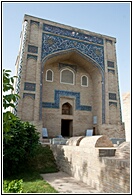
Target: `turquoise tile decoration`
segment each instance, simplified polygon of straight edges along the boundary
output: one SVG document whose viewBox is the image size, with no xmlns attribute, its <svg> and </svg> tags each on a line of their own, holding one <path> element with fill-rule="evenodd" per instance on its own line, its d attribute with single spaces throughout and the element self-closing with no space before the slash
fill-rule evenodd
<svg viewBox="0 0 133 196">
<path fill-rule="evenodd" d="M 60 101 L 60 97 L 63 96 L 74 97 L 76 99 L 75 104 L 75 109 L 78 110 L 91 111 L 92 109 L 92 107 L 91 106 L 81 105 L 80 104 L 80 94 L 79 92 L 75 92 L 60 90 L 55 90 L 54 93 L 54 103 L 48 102 L 42 102 L 42 107 L 45 108 L 52 108 L 59 109 Z"/>
<path fill-rule="evenodd" d="M 72 38 L 74 38 L 88 42 L 90 42 L 98 44 L 103 45 L 103 39 L 99 37 L 90 35 L 83 33 L 77 31 L 79 30 L 74 31 L 76 30 L 70 30 L 66 29 L 51 25 L 45 24 L 43 24 L 43 31 L 44 31 L 56 34 L 56 35 L 65 36 Z"/>
<path fill-rule="evenodd" d="M 70 38 L 62 37 L 55 35 L 54 35 L 43 33 L 42 36 L 42 59 L 46 57 L 47 55 L 55 53 L 61 51 L 63 51 L 71 49 L 75 49 L 80 52 L 89 57 L 97 63 L 101 68 L 104 72 L 104 48 L 102 45 L 98 45 L 84 42 L 82 42 L 78 40 L 74 40 Z"/>
</svg>

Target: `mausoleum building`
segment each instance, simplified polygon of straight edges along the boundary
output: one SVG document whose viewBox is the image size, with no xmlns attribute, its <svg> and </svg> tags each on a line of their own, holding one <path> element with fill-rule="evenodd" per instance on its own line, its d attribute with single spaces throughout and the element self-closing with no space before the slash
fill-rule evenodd
<svg viewBox="0 0 133 196">
<path fill-rule="evenodd" d="M 16 93 L 20 94 L 21 99 L 18 99 L 16 103 L 15 113 L 24 121 L 29 121 L 35 125 L 41 133 L 42 128 L 47 128 L 49 138 L 50 137 L 56 137 L 57 135 L 61 135 L 65 137 L 80 136 L 84 136 L 87 129 L 93 129 L 93 134 L 97 135 L 102 134 L 112 137 L 123 138 L 125 135 L 121 117 L 121 108 L 118 75 L 118 71 L 116 53 L 116 39 L 112 37 L 65 25 L 28 15 L 25 15 L 22 26 L 22 31 L 20 37 L 20 44 L 19 53 L 15 64 L 17 78 L 14 85 Z"/>
</svg>

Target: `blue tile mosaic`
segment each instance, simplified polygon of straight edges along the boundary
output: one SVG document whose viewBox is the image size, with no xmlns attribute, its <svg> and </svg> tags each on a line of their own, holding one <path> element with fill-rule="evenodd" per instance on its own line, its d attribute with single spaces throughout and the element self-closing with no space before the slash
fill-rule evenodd
<svg viewBox="0 0 133 196">
<path fill-rule="evenodd" d="M 108 68 L 109 67 L 114 68 L 114 62 L 110 61 L 107 61 Z"/>
<path fill-rule="evenodd" d="M 113 74 L 115 74 L 115 70 L 111 69 L 108 69 L 108 73 L 109 72 Z"/>
<path fill-rule="evenodd" d="M 61 37 L 56 35 L 52 35 L 43 33 L 42 36 L 42 59 L 48 55 L 51 54 L 55 53 L 59 51 L 62 51 L 70 49 L 75 49 L 86 55 L 95 61 L 100 66 L 103 71 L 104 69 L 104 47 L 102 46 L 92 44 L 75 40 L 68 38 Z"/>
<path fill-rule="evenodd" d="M 110 42 L 108 43 L 112 44 L 112 40 L 106 39 L 106 42 Z"/>
<path fill-rule="evenodd" d="M 35 60 L 37 60 L 38 57 L 35 55 L 27 54 L 27 59 L 32 58 Z"/>
<path fill-rule="evenodd" d="M 103 39 L 96 36 L 92 36 L 87 34 L 81 33 L 77 31 L 69 30 L 62 28 L 56 26 L 56 27 L 51 25 L 45 24 L 43 24 L 43 31 L 49 32 L 52 33 L 59 35 L 61 35 L 77 39 L 85 41 L 94 43 L 103 45 Z"/>
<path fill-rule="evenodd" d="M 42 102 L 42 107 L 45 108 L 52 108 L 59 109 L 60 99 L 61 95 L 62 96 L 74 97 L 76 99 L 75 106 L 76 110 L 92 111 L 92 107 L 90 106 L 80 105 L 80 93 L 78 92 L 65 91 L 61 90 L 55 90 L 54 95 L 54 103 L 46 102 Z"/>
<path fill-rule="evenodd" d="M 28 96 L 32 98 L 35 99 L 35 94 L 27 93 L 23 93 L 23 98 L 26 98 L 24 97 Z"/>
<path fill-rule="evenodd" d="M 116 106 L 117 108 L 117 102 L 109 102 L 109 106 L 112 105 Z"/>
<path fill-rule="evenodd" d="M 18 67 L 18 75 L 16 83 L 16 86 L 15 93 L 18 94 L 20 93 L 20 88 L 21 78 L 23 63 L 23 59 L 25 50 L 25 46 L 27 34 L 28 23 L 26 20 L 24 23 L 23 29 L 24 27 L 23 31 L 22 42 L 22 48 L 20 52 L 20 59 Z M 16 116 L 17 112 L 18 100 L 16 100 L 15 105 L 14 113 Z"/>
<path fill-rule="evenodd" d="M 104 72 L 105 68 L 104 61 L 104 48 L 103 41 L 100 37 L 90 36 L 87 37 L 86 34 L 82 34 L 82 35 L 77 32 L 71 31 L 61 28 L 44 24 L 43 27 L 44 32 L 42 34 L 42 52 L 41 56 L 43 64 L 42 63 L 42 67 L 41 74 L 43 71 L 45 62 L 52 56 L 54 56 L 71 51 L 75 51 L 81 56 L 82 56 L 92 63 L 99 69 L 102 76 L 102 82 L 103 80 L 102 89 L 102 122 L 104 125 L 105 121 L 105 79 Z M 40 111 L 39 118 L 42 119 L 42 91 L 42 86 L 40 86 Z M 47 104 L 47 107 L 58 107 L 58 101 L 57 103 L 50 104 L 52 105 Z M 83 110 L 86 109 L 84 106 L 82 108 L 78 107 L 79 108 Z M 40 83 L 42 83 L 42 74 L 41 76 Z M 78 106 L 81 104 L 77 102 L 76 101 L 77 105 Z M 87 108 L 88 111 L 91 108 Z"/>
<path fill-rule="evenodd" d="M 30 45 L 28 45 L 28 52 L 34 53 L 38 53 L 38 47 Z"/>
<path fill-rule="evenodd" d="M 37 90 L 36 89 L 36 84 L 32 83 L 25 82 L 24 85 L 24 90 L 33 91 Z"/>
<path fill-rule="evenodd" d="M 31 20 L 30 21 L 31 26 L 33 24 L 37 24 L 35 25 L 39 26 L 39 22 Z"/>
<path fill-rule="evenodd" d="M 116 95 L 116 93 L 109 93 L 109 99 L 113 100 L 117 100 Z"/>
</svg>

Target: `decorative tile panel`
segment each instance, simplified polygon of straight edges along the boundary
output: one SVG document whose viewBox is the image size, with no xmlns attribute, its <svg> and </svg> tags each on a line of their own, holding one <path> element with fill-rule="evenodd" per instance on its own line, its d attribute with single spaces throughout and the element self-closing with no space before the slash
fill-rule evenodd
<svg viewBox="0 0 133 196">
<path fill-rule="evenodd" d="M 38 53 L 38 47 L 34 46 L 28 45 L 28 52 L 34 53 Z"/>
<path fill-rule="evenodd" d="M 65 36 L 81 40 L 94 43 L 103 45 L 103 39 L 96 36 L 94 36 L 78 32 L 78 31 L 69 30 L 62 28 L 56 26 L 56 27 L 51 25 L 45 24 L 43 24 L 43 31 L 49 32 L 52 33 L 59 35 Z"/>
<path fill-rule="evenodd" d="M 114 68 L 114 62 L 110 61 L 107 61 L 108 68 L 109 67 Z"/>
<path fill-rule="evenodd" d="M 92 59 L 97 63 L 98 63 L 102 70 L 104 70 L 104 47 L 102 46 L 91 44 L 79 41 L 78 41 L 71 39 L 53 35 L 43 33 L 42 36 L 42 59 L 48 55 L 51 54 L 55 53 L 59 51 L 62 51 L 70 49 L 77 49 L 75 50 L 79 51 L 85 55 L 86 55 Z"/>
<path fill-rule="evenodd" d="M 111 69 L 108 69 L 108 72 L 112 72 L 110 73 L 115 74 L 115 70 Z"/>
<path fill-rule="evenodd" d="M 35 94 L 27 93 L 23 93 L 23 98 L 27 97 L 25 96 L 29 96 L 34 99 L 35 99 Z"/>
<path fill-rule="evenodd" d="M 112 105 L 116 106 L 117 108 L 117 102 L 109 102 L 109 106 Z"/>
<path fill-rule="evenodd" d="M 35 60 L 37 60 L 38 57 L 34 55 L 28 54 L 27 55 L 27 59 L 32 58 Z"/>
<path fill-rule="evenodd" d="M 112 44 L 112 40 L 106 39 L 106 42 L 110 42 L 108 43 Z"/>
<path fill-rule="evenodd" d="M 90 106 L 80 105 L 80 93 L 78 92 L 65 91 L 61 90 L 55 90 L 54 95 L 54 103 L 48 102 L 43 102 L 42 105 L 43 108 L 54 108 L 59 109 L 60 99 L 61 95 L 62 96 L 74 97 L 76 100 L 75 105 L 76 103 L 75 107 L 77 111 L 78 110 L 91 111 L 92 109 L 92 107 Z"/>
<path fill-rule="evenodd" d="M 37 90 L 36 89 L 36 84 L 32 83 L 25 82 L 24 85 L 24 90 L 33 91 Z"/>
<path fill-rule="evenodd" d="M 116 93 L 109 93 L 109 99 L 114 100 L 116 100 Z"/>
<path fill-rule="evenodd" d="M 37 24 L 35 25 L 39 26 L 39 22 L 31 20 L 30 21 L 31 26 L 33 24 Z"/>
<path fill-rule="evenodd" d="M 18 66 L 18 75 L 16 83 L 15 93 L 18 94 L 20 93 L 20 89 L 21 77 L 23 65 L 23 59 L 25 51 L 26 46 L 25 48 L 25 46 L 27 35 L 28 22 L 26 20 L 23 25 L 23 31 L 21 39 L 23 40 L 21 40 L 22 42 L 22 47 L 20 51 L 20 58 Z M 18 98 L 17 97 L 15 104 L 14 114 L 16 115 L 17 113 L 18 102 Z"/>
<path fill-rule="evenodd" d="M 66 64 L 64 63 L 59 63 L 59 69 L 60 69 L 64 68 L 69 67 L 76 71 L 77 73 L 77 65 Z"/>
</svg>

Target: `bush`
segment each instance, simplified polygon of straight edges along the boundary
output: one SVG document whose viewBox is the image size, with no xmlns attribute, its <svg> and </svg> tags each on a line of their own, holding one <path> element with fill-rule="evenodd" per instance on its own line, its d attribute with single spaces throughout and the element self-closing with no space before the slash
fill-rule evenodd
<svg viewBox="0 0 133 196">
<path fill-rule="evenodd" d="M 35 156 L 30 159 L 29 159 L 27 167 L 31 167 L 27 170 L 30 171 L 38 171 L 40 173 L 50 173 L 59 171 L 57 167 L 55 159 L 51 150 L 49 146 L 48 145 L 44 147 L 40 145 L 39 145 L 37 149 L 37 152 Z"/>
<path fill-rule="evenodd" d="M 3 139 L 3 156 L 4 154 L 3 161 L 3 168 L 4 176 L 7 176 L 15 174 L 25 168 L 29 158 L 34 156 L 36 154 L 36 150 L 38 146 L 39 137 L 39 133 L 36 132 L 36 128 L 31 124 L 28 122 L 23 122 L 18 118 L 16 116 L 16 119 L 12 120 L 12 122 L 9 133 L 11 136 L 11 138 L 7 143 L 6 139 Z"/>
<path fill-rule="evenodd" d="M 22 187 L 23 183 L 23 182 L 22 178 L 21 180 L 14 180 L 10 182 L 9 182 L 5 180 L 4 183 L 3 187 L 4 193 L 22 193 L 23 189 Z"/>
<path fill-rule="evenodd" d="M 8 176 L 14 174 L 18 172 L 23 168 L 21 167 L 25 167 L 27 162 L 29 158 L 34 156 L 35 154 L 36 147 L 38 146 L 38 142 L 39 138 L 38 134 L 36 131 L 35 127 L 28 122 L 23 122 L 17 117 L 9 111 L 7 111 L 3 113 L 3 156 L 4 154 L 3 161 L 3 168 L 4 176 Z M 10 107 L 15 108 L 15 103 L 19 97 L 19 95 L 15 94 L 13 94 L 14 88 L 13 89 L 14 78 L 16 78 L 16 76 L 11 77 L 10 74 L 11 70 L 5 70 L 4 68 L 3 73 L 3 92 L 6 94 L 3 94 L 3 107 L 4 109 L 8 109 Z M 10 92 L 12 93 L 7 93 Z"/>
</svg>

